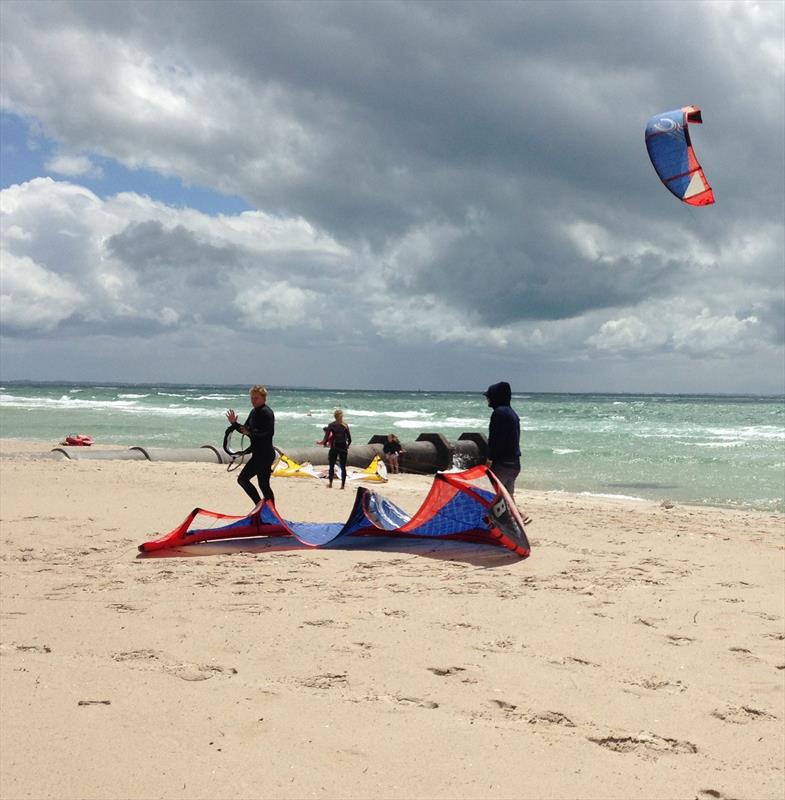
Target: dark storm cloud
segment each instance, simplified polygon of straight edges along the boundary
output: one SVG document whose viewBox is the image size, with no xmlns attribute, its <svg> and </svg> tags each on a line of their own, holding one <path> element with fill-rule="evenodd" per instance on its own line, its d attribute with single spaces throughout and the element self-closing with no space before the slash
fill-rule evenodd
<svg viewBox="0 0 785 800">
<path fill-rule="evenodd" d="M 291 312 L 305 318 L 317 293 L 327 306 L 352 300 L 356 327 L 367 331 L 382 318 L 392 347 L 413 330 L 423 337 L 458 328 L 457 319 L 479 325 L 475 339 L 506 325 L 524 340 L 581 359 L 592 349 L 663 352 L 698 328 L 700 344 L 682 348 L 696 357 L 725 344 L 733 319 L 746 320 L 744 347 L 751 348 L 757 335 L 764 353 L 776 326 L 776 294 L 782 285 L 783 123 L 782 9 L 775 4 L 582 2 L 168 3 L 148 3 L 79 2 L 50 4 L 4 3 L 4 104 L 38 122 L 70 152 L 90 151 L 241 197 L 268 214 L 304 219 L 346 251 L 346 255 L 281 247 L 258 253 L 228 236 L 204 240 L 187 222 L 137 221 L 107 239 L 106 253 L 138 276 L 143 288 L 155 285 L 182 318 L 229 302 L 227 282 L 247 274 L 281 286 Z M 667 193 L 649 165 L 642 134 L 649 115 L 690 103 L 703 107 L 705 125 L 693 127 L 693 141 L 719 202 L 711 209 L 689 209 Z M 387 296 L 412 310 L 397 323 L 376 298 Z M 34 245 L 18 244 L 20 257 Z M 498 341 L 516 341 L 508 330 Z M 247 320 L 257 309 L 245 304 Z"/>
<path fill-rule="evenodd" d="M 159 221 L 153 220 L 130 225 L 122 232 L 108 238 L 106 244 L 107 252 L 141 273 L 146 280 L 162 280 L 167 283 L 173 280 L 201 289 L 217 288 L 223 270 L 237 265 L 237 252 L 231 248 L 215 246 L 209 243 L 199 241 L 193 233 L 180 224 L 168 231 Z"/>
</svg>

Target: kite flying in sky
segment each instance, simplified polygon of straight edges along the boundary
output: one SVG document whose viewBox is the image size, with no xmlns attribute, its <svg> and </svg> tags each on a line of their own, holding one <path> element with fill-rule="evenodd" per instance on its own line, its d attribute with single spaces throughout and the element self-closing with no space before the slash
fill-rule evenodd
<svg viewBox="0 0 785 800">
<path fill-rule="evenodd" d="M 693 105 L 685 107 L 655 115 L 647 123 L 645 134 L 646 146 L 654 168 L 664 185 L 678 198 L 689 205 L 709 205 L 714 203 L 713 192 L 694 153 L 689 132 L 688 123 L 702 123 L 701 110 Z"/>
</svg>

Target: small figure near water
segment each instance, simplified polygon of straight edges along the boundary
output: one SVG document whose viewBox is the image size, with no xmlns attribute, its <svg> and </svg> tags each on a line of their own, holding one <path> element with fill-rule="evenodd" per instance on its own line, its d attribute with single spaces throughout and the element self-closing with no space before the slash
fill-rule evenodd
<svg viewBox="0 0 785 800">
<path fill-rule="evenodd" d="M 383 458 L 390 472 L 395 474 L 400 473 L 400 456 L 404 451 L 397 436 L 391 433 L 387 435 L 387 440 L 383 446 Z"/>
<path fill-rule="evenodd" d="M 488 447 L 488 465 L 510 495 L 514 497 L 515 481 L 520 471 L 520 423 L 519 416 L 511 406 L 512 391 L 509 382 L 500 382 L 489 386 L 484 394 L 489 407 L 493 409 L 489 424 Z"/>
<path fill-rule="evenodd" d="M 347 475 L 346 467 L 349 447 L 352 441 L 349 426 L 344 422 L 342 409 L 336 409 L 334 413 L 334 420 L 325 429 L 324 439 L 319 443 L 330 448 L 328 455 L 328 488 L 332 488 L 335 472 L 336 460 L 341 466 L 341 489 L 344 489 Z"/>
<path fill-rule="evenodd" d="M 233 429 L 250 438 L 251 458 L 243 467 L 236 481 L 256 505 L 262 501 L 256 488 L 251 482 L 251 477 L 256 476 L 263 497 L 274 503 L 274 495 L 270 485 L 271 472 L 276 456 L 273 443 L 275 420 L 273 411 L 267 404 L 267 390 L 265 386 L 258 384 L 250 388 L 250 397 L 252 409 L 243 425 L 239 424 L 237 415 L 233 409 L 227 410 L 226 417 Z"/>
</svg>

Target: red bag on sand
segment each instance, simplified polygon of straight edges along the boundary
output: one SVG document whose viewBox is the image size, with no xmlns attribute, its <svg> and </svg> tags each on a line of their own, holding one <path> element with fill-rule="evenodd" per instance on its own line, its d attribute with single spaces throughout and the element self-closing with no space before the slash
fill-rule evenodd
<svg viewBox="0 0 785 800">
<path fill-rule="evenodd" d="M 65 438 L 63 444 L 74 446 L 89 446 L 93 444 L 93 439 L 89 435 L 81 434 L 71 434 Z"/>
</svg>

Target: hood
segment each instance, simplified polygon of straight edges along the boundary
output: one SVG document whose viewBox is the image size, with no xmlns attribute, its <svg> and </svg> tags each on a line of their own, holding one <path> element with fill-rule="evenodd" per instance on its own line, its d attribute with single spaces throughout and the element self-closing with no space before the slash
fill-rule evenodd
<svg viewBox="0 0 785 800">
<path fill-rule="evenodd" d="M 507 382 L 501 382 L 490 385 L 484 394 L 488 401 L 489 406 L 495 408 L 502 405 L 510 405 L 512 393 L 510 384 Z"/>
</svg>

